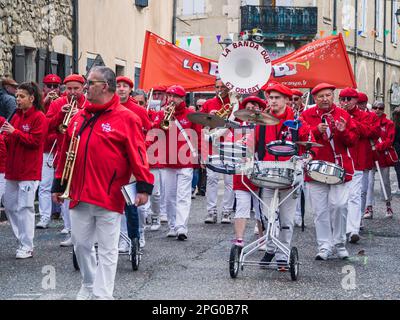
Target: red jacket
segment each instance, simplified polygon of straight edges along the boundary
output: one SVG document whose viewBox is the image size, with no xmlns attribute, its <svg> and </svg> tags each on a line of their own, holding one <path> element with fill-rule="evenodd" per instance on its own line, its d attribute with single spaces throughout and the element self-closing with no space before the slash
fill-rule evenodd
<svg viewBox="0 0 400 320">
<path fill-rule="evenodd" d="M 69 145 L 75 122 L 79 123 L 76 131 L 80 132 L 80 139 L 71 186 L 71 209 L 81 201 L 99 206 L 108 210 L 123 213 L 125 202 L 120 188 L 129 182 L 131 175 L 135 176 L 137 183 L 137 193 L 145 192 L 151 195 L 154 178 L 149 169 L 144 143 L 137 117 L 119 103 L 119 97 L 115 94 L 111 101 L 104 105 L 96 105 L 90 104 L 73 117 L 65 135 L 59 166 L 56 171 L 56 180 L 53 186 L 53 192 L 63 192 L 59 184 L 65 162 L 66 155 Z"/>
<path fill-rule="evenodd" d="M 352 120 L 357 128 L 359 136 L 359 141 L 353 147 L 349 148 L 350 153 L 352 158 L 354 162 L 354 168 L 359 171 L 370 170 L 373 168 L 374 164 L 373 157 L 371 157 L 371 146 L 370 139 L 375 139 L 379 137 L 380 129 L 377 121 L 372 122 L 372 118 L 369 113 L 361 110 L 357 107 L 356 107 L 348 111 L 352 118 Z"/>
<path fill-rule="evenodd" d="M 0 135 L 0 173 L 3 174 L 5 173 L 6 158 L 7 154 L 6 146 L 4 141 L 4 137 L 1 133 Z M 3 122 L 4 124 L 4 121 L 0 121 Z"/>
<path fill-rule="evenodd" d="M 389 167 L 394 165 L 392 159 L 395 160 L 396 155 L 393 153 L 394 151 L 393 145 L 395 136 L 395 127 L 393 121 L 387 119 L 386 114 L 384 114 L 380 117 L 378 117 L 378 123 L 380 130 L 379 138 L 374 139 L 375 147 L 376 149 L 378 162 L 380 167 Z"/>
<path fill-rule="evenodd" d="M 173 120 L 170 123 L 169 129 L 164 131 L 165 133 L 165 143 L 159 139 L 158 141 L 159 147 L 162 147 L 163 154 L 159 156 L 159 161 L 156 162 L 165 163 L 164 167 L 177 169 L 184 168 L 196 168 L 200 165 L 198 160 L 201 132 L 201 127 L 191 122 L 187 119 L 187 115 L 193 112 L 187 108 L 185 103 L 183 102 L 175 108 L 174 116 L 179 122 L 182 127 L 186 132 L 197 154 L 196 157 L 193 156 L 184 137 L 180 132 Z M 154 122 L 154 128 L 161 128 L 160 125 L 164 117 L 164 110 L 159 112 L 159 113 Z M 152 157 L 151 153 L 149 151 L 149 157 Z M 154 162 L 151 159 L 150 162 Z"/>
<path fill-rule="evenodd" d="M 53 148 L 53 154 L 58 153 L 57 157 L 54 162 L 54 166 L 56 167 L 58 163 L 64 135 L 59 131 L 59 127 L 62 123 L 64 119 L 65 113 L 61 111 L 63 106 L 69 103 L 67 95 L 63 95 L 51 103 L 48 112 L 47 111 L 46 116 L 48 123 L 48 130 L 47 137 L 45 145 L 44 152 L 50 152 L 50 150 L 53 145 L 55 140 L 57 140 L 55 151 Z M 87 104 L 87 100 L 82 94 L 78 102 L 78 108 L 83 109 Z"/>
<path fill-rule="evenodd" d="M 321 160 L 335 163 L 344 168 L 346 174 L 345 177 L 345 181 L 351 181 L 354 170 L 354 165 L 348 148 L 352 147 L 358 142 L 358 134 L 357 129 L 348 113 L 342 109 L 333 104 L 329 112 L 321 109 L 317 106 L 310 108 L 302 113 L 302 117 L 310 126 L 315 138 L 316 142 L 324 146 L 316 149 L 316 154 L 313 158 L 316 160 Z M 341 117 L 347 122 L 346 129 L 342 132 L 338 131 L 334 125 L 328 119 L 328 123 L 333 134 L 333 140 L 335 151 L 333 150 L 330 142 L 325 136 L 320 133 L 317 126 L 322 122 L 322 118 L 329 114 L 332 115 L 334 121 L 339 121 Z M 306 181 L 311 181 L 313 180 L 306 175 Z M 336 159 L 334 153 L 336 153 Z"/>
<path fill-rule="evenodd" d="M 143 137 L 145 137 L 147 132 L 152 129 L 152 124 L 147 113 L 146 109 L 140 106 L 134 102 L 135 100 L 131 98 L 130 97 L 126 103 L 121 103 L 123 106 L 127 108 L 133 112 L 140 118 L 143 135 Z"/>
<path fill-rule="evenodd" d="M 41 181 L 43 157 L 44 138 L 47 131 L 47 125 L 45 116 L 43 112 L 36 110 L 33 106 L 24 114 L 22 110 L 18 110 L 10 122 L 16 130 L 13 133 L 4 135 L 7 148 L 7 155 L 5 173 L 6 180 L 27 181 Z M 2 118 L 0 124 L 2 125 L 6 119 Z"/>
</svg>

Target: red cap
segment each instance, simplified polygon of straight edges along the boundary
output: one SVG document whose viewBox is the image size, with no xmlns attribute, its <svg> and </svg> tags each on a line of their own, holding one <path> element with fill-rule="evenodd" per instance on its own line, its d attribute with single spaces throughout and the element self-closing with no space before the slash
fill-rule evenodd
<svg viewBox="0 0 400 320">
<path fill-rule="evenodd" d="M 133 88 L 134 86 L 133 81 L 127 77 L 123 76 L 118 76 L 116 79 L 117 84 L 119 82 L 124 82 L 130 86 L 130 88 Z"/>
<path fill-rule="evenodd" d="M 277 84 L 281 84 L 280 83 L 274 80 L 271 80 L 267 82 L 262 88 L 263 91 L 264 89 L 264 91 L 268 89 L 268 88 Z"/>
<path fill-rule="evenodd" d="M 53 74 L 49 74 L 44 77 L 42 82 L 45 84 L 61 84 L 61 78 L 57 75 Z"/>
<path fill-rule="evenodd" d="M 292 89 L 292 93 L 295 97 L 296 96 L 302 97 L 303 95 L 303 94 L 300 90 L 296 89 Z"/>
<path fill-rule="evenodd" d="M 359 92 L 358 95 L 358 103 L 367 103 L 368 101 L 368 97 L 365 93 L 361 92 Z"/>
<path fill-rule="evenodd" d="M 316 95 L 319 92 L 325 89 L 337 90 L 335 89 L 337 88 L 333 85 L 326 83 L 323 83 L 319 84 L 315 87 L 314 88 L 311 92 L 312 95 Z"/>
<path fill-rule="evenodd" d="M 168 86 L 159 85 L 154 87 L 153 88 L 153 92 L 155 91 L 166 92 L 168 88 L 166 87 Z"/>
<path fill-rule="evenodd" d="M 248 102 L 253 102 L 257 103 L 260 107 L 260 108 L 265 109 L 267 104 L 266 103 L 264 100 L 256 96 L 248 96 L 250 97 L 246 97 L 242 102 L 242 105 L 245 107 Z"/>
<path fill-rule="evenodd" d="M 349 87 L 347 88 L 346 88 L 342 90 L 341 91 L 339 95 L 339 97 L 345 97 L 358 98 L 358 92 L 354 89 Z"/>
<path fill-rule="evenodd" d="M 174 85 L 170 87 L 166 90 L 167 95 L 168 94 L 177 95 L 177 96 L 184 97 L 186 96 L 186 92 L 185 89 L 181 86 L 178 85 Z"/>
<path fill-rule="evenodd" d="M 72 74 L 70 75 L 65 78 L 63 83 L 65 84 L 69 82 L 76 81 L 74 82 L 78 82 L 82 84 L 85 84 L 85 80 L 84 77 L 78 74 Z"/>
<path fill-rule="evenodd" d="M 264 91 L 268 93 L 268 94 L 272 91 L 278 92 L 283 95 L 289 97 L 287 98 L 291 98 L 293 94 L 292 93 L 291 89 L 281 84 L 276 84 L 271 86 L 270 86 Z"/>
</svg>

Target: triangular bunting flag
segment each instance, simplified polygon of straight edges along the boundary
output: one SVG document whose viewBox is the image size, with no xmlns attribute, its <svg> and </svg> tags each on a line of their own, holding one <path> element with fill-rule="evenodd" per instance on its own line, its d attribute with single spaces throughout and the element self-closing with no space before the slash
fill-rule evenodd
<svg viewBox="0 0 400 320">
<path fill-rule="evenodd" d="M 204 42 L 204 37 L 202 36 L 199 37 L 199 40 L 200 42 L 202 46 Z"/>
<path fill-rule="evenodd" d="M 323 37 L 325 33 L 325 31 L 321 30 L 320 32 L 320 36 Z"/>
<path fill-rule="evenodd" d="M 363 31 L 358 31 L 358 35 L 361 36 L 363 33 Z"/>
<path fill-rule="evenodd" d="M 337 30 L 333 30 L 335 31 L 332 31 L 332 35 L 336 36 L 338 34 Z"/>
<path fill-rule="evenodd" d="M 187 43 L 189 48 L 190 47 L 192 40 L 191 38 L 187 38 Z"/>
<path fill-rule="evenodd" d="M 218 44 L 219 43 L 221 38 L 221 35 L 217 35 L 216 37 L 217 39 Z"/>
<path fill-rule="evenodd" d="M 180 45 L 180 40 L 176 40 L 175 44 L 177 44 L 175 45 L 179 47 Z"/>
<path fill-rule="evenodd" d="M 350 33 L 350 31 L 346 30 L 345 32 L 345 36 L 348 37 Z"/>
<path fill-rule="evenodd" d="M 385 34 L 386 36 L 389 35 L 390 31 L 391 30 L 385 30 Z"/>
</svg>

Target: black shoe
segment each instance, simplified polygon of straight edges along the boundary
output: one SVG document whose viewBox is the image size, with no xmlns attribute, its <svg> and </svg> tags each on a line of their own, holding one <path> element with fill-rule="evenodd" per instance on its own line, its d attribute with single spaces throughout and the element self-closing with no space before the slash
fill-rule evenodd
<svg viewBox="0 0 400 320">
<path fill-rule="evenodd" d="M 350 243 L 355 244 L 360 240 L 360 238 L 358 234 L 352 234 L 349 241 Z"/>
<path fill-rule="evenodd" d="M 177 239 L 181 241 L 183 241 L 187 239 L 187 235 L 183 233 L 179 233 L 181 234 L 178 234 Z"/>
<path fill-rule="evenodd" d="M 261 260 L 260 262 L 260 266 L 261 268 L 265 268 L 270 264 L 273 259 L 275 255 L 276 254 L 271 254 L 267 252 L 266 252 L 264 256 Z"/>
<path fill-rule="evenodd" d="M 195 194 L 201 196 L 205 196 L 205 192 L 203 191 L 199 191 Z"/>
<path fill-rule="evenodd" d="M 59 220 L 61 217 L 61 213 L 59 212 L 54 212 L 53 214 L 52 212 L 51 219 L 55 220 Z"/>
</svg>

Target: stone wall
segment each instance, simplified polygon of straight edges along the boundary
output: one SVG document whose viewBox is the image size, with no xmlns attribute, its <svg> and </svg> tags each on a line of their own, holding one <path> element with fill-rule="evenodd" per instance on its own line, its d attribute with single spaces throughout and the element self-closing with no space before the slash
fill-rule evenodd
<svg viewBox="0 0 400 320">
<path fill-rule="evenodd" d="M 24 44 L 23 42 L 29 41 L 28 37 L 33 38 L 32 44 L 37 48 L 48 48 L 53 52 L 52 43 L 52 39 L 56 36 L 63 36 L 70 41 L 72 41 L 72 17 L 73 9 L 71 0 L 0 0 L 0 78 L 4 75 L 12 75 L 12 50 L 15 45 Z"/>
</svg>

